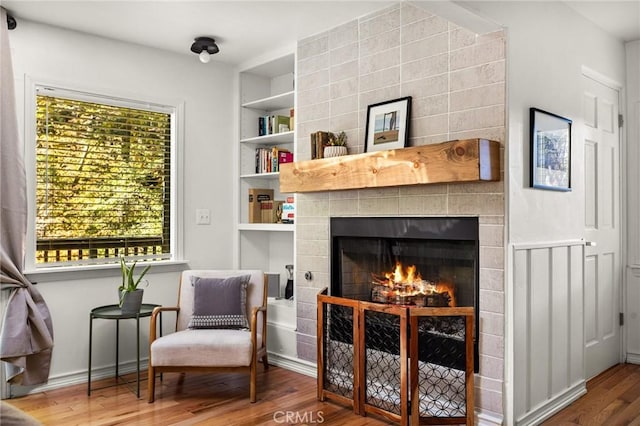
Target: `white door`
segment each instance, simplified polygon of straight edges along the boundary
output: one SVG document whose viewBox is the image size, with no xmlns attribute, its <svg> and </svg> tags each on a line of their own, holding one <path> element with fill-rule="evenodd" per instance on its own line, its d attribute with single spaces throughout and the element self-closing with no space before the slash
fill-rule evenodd
<svg viewBox="0 0 640 426">
<path fill-rule="evenodd" d="M 583 75 L 583 108 L 585 123 L 584 143 L 585 167 L 585 240 L 590 242 L 585 249 L 585 291 L 584 298 L 586 379 L 591 378 L 621 361 L 621 329 L 619 321 L 619 315 L 621 311 L 620 294 L 621 279 L 620 218 L 620 144 L 618 118 L 619 92 Z"/>
</svg>

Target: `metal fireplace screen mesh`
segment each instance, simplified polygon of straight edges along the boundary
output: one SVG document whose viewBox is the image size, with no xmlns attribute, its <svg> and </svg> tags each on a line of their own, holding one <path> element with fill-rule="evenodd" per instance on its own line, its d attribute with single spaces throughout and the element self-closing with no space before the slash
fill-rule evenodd
<svg viewBox="0 0 640 426">
<path fill-rule="evenodd" d="M 465 317 L 449 316 L 447 317 L 419 317 L 418 322 L 418 333 L 419 337 L 418 350 L 419 391 L 420 417 L 466 417 L 465 345 Z"/>
<path fill-rule="evenodd" d="M 370 405 L 398 415 L 401 415 L 401 372 L 400 341 L 400 316 L 372 311 L 365 311 L 364 326 L 366 331 L 365 338 L 365 383 L 366 387 L 365 402 Z"/>
<path fill-rule="evenodd" d="M 353 398 L 354 378 L 353 320 L 353 308 L 336 305 L 324 304 L 324 314 L 323 318 L 324 324 L 324 390 L 349 398 Z"/>
</svg>

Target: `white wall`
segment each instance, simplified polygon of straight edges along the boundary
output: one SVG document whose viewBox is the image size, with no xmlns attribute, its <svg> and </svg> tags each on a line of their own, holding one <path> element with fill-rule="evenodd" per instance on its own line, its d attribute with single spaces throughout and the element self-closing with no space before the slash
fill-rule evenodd
<svg viewBox="0 0 640 426">
<path fill-rule="evenodd" d="M 179 166 L 183 171 L 184 179 L 178 187 L 178 201 L 184 205 L 183 258 L 189 261 L 187 268 L 232 268 L 233 224 L 233 210 L 230 204 L 233 173 L 231 163 L 235 116 L 235 72 L 232 67 L 214 63 L 202 64 L 188 50 L 190 40 L 185 40 L 185 54 L 181 55 L 64 30 L 22 20 L 15 31 L 10 32 L 19 120 L 22 128 L 25 122 L 24 111 L 25 81 L 33 80 L 126 96 L 184 102 L 183 161 Z M 73 273 L 52 275 L 38 274 L 33 276 L 51 311 L 55 337 L 50 384 L 67 384 L 86 379 L 89 325 L 89 313 L 92 307 L 115 303 L 119 272 L 115 270 L 97 274 Z M 179 268 L 153 267 L 148 278 L 151 284 L 145 291 L 144 302 L 171 305 L 176 303 Z M 114 363 L 115 322 L 96 320 L 94 326 L 94 369 Z M 135 321 L 125 321 L 121 327 L 121 360 L 126 362 L 134 360 Z M 195 225 L 195 208 L 211 209 L 212 225 Z M 148 323 L 145 319 L 141 325 L 142 354 L 146 358 L 146 341 L 148 334 Z M 163 325 L 168 329 L 172 322 L 168 315 Z"/>
<path fill-rule="evenodd" d="M 554 310 L 562 307 L 568 312 L 583 308 L 570 298 L 568 293 L 554 293 L 553 310 L 548 310 L 546 320 L 541 322 L 535 315 L 527 320 L 514 323 L 515 315 L 529 308 L 540 295 L 535 291 L 547 291 L 543 285 L 535 289 L 528 300 L 514 298 L 514 288 L 524 284 L 517 279 L 526 276 L 526 271 L 519 270 L 516 254 L 520 248 L 535 245 L 536 249 L 551 249 L 557 244 L 579 240 L 584 236 L 584 149 L 580 142 L 583 138 L 581 73 L 583 65 L 619 83 L 624 83 L 625 63 L 623 44 L 578 15 L 560 2 L 466 2 L 465 6 L 506 27 L 507 39 L 508 140 L 506 144 L 507 216 L 507 238 L 509 251 L 507 265 L 507 352 L 514 355 L 507 358 L 507 394 L 506 409 L 508 422 L 535 423 L 564 398 L 575 396 L 575 376 L 560 388 L 551 374 L 553 357 L 529 365 L 528 380 L 522 378 L 522 366 L 514 364 L 514 360 L 527 358 L 526 349 L 515 345 L 514 336 L 534 336 L 537 353 L 556 353 L 567 348 L 567 342 L 561 341 L 548 325 Z M 567 193 L 529 189 L 529 107 L 536 107 L 573 119 L 572 172 L 572 191 Z M 575 348 L 563 362 L 568 365 L 582 362 L 583 335 L 579 332 L 568 334 L 570 348 Z M 554 282 L 554 287 L 571 288 L 566 276 L 564 282 Z M 582 323 L 567 323 L 574 330 L 582 330 Z M 528 400 L 516 400 L 514 409 L 514 398 L 527 392 Z M 563 260 L 554 256 L 549 261 L 550 266 Z M 544 311 L 532 313 L 544 315 Z"/>
<path fill-rule="evenodd" d="M 627 242 L 627 276 L 626 287 L 627 358 L 628 362 L 640 363 L 640 207 L 640 172 L 638 168 L 640 161 L 640 40 L 626 44 L 627 58 L 627 111 L 625 115 L 625 127 L 627 131 L 627 168 L 628 172 L 627 187 L 627 221 L 628 225 Z"/>
</svg>

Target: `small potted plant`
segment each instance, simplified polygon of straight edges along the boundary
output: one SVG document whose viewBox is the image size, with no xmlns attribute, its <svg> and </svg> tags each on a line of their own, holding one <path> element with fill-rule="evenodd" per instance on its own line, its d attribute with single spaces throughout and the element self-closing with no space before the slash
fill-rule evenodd
<svg viewBox="0 0 640 426">
<path fill-rule="evenodd" d="M 142 303 L 143 289 L 139 287 L 145 274 L 147 273 L 151 265 L 146 266 L 137 278 L 134 278 L 134 274 L 137 261 L 134 261 L 132 265 L 128 266 L 125 261 L 124 257 L 120 257 L 120 262 L 122 277 L 122 284 L 118 287 L 119 305 L 123 314 L 135 314 L 139 312 Z"/>
<path fill-rule="evenodd" d="M 347 154 L 347 137 L 346 132 L 342 131 L 337 134 L 333 133 L 329 133 L 329 137 L 327 146 L 325 146 L 323 154 L 324 158 L 340 156 Z"/>
</svg>

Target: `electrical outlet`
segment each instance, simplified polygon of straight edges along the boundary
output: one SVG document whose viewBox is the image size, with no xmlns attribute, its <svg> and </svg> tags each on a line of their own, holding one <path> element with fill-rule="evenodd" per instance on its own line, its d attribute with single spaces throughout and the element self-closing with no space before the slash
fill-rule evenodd
<svg viewBox="0 0 640 426">
<path fill-rule="evenodd" d="M 196 224 L 202 225 L 206 225 L 210 224 L 210 210 L 208 209 L 196 209 Z"/>
</svg>

